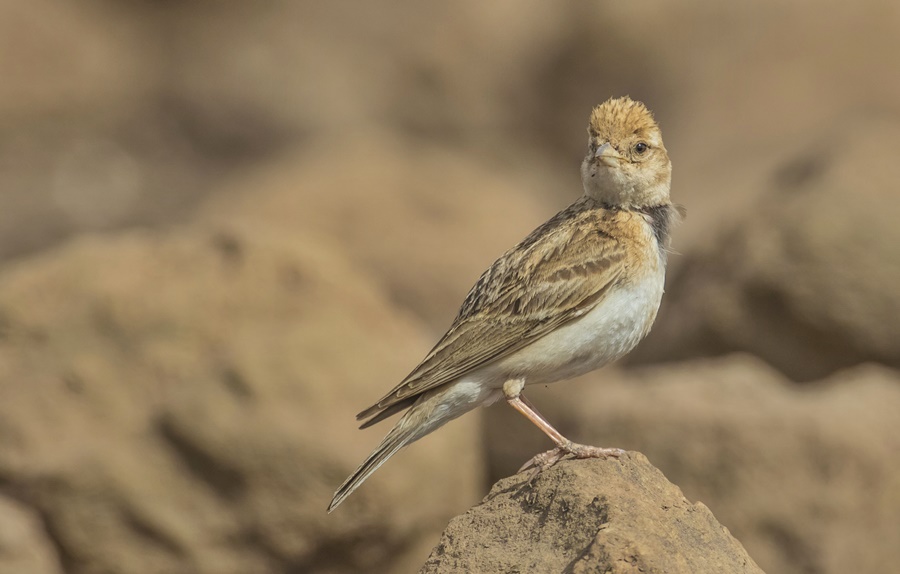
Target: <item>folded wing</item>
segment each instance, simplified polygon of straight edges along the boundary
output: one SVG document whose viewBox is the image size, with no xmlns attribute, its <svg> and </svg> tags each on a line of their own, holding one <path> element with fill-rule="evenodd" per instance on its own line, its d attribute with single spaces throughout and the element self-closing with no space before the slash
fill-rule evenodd
<svg viewBox="0 0 900 574">
<path fill-rule="evenodd" d="M 584 315 L 600 302 L 620 277 L 624 266 L 625 254 L 621 244 L 604 230 L 602 209 L 580 209 L 577 203 L 536 230 L 518 246 L 505 254 L 488 269 L 470 291 L 452 326 L 420 364 L 399 384 L 374 405 L 357 415 L 358 420 L 369 419 L 361 428 L 369 426 L 412 404 L 420 394 L 446 384 L 524 347 L 568 322 Z"/>
</svg>

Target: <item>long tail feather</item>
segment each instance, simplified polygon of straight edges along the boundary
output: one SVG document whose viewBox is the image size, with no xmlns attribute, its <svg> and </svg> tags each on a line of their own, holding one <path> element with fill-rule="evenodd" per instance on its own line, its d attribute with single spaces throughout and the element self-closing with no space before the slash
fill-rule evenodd
<svg viewBox="0 0 900 574">
<path fill-rule="evenodd" d="M 401 429 L 398 424 L 385 438 L 375 450 L 338 488 L 328 508 L 330 514 L 348 496 L 352 493 L 373 473 L 398 451 L 416 438 L 414 429 Z"/>
<path fill-rule="evenodd" d="M 446 423 L 483 404 L 492 402 L 491 398 L 497 391 L 476 382 L 462 382 L 431 390 L 417 397 L 413 403 L 375 450 L 344 482 L 337 490 L 328 508 L 329 513 L 342 503 L 344 499 L 357 489 L 368 477 L 403 447 L 429 434 Z M 396 410 L 393 405 L 374 415 L 373 419 L 363 424 L 363 428 L 383 419 L 406 406 L 406 400 Z"/>
</svg>

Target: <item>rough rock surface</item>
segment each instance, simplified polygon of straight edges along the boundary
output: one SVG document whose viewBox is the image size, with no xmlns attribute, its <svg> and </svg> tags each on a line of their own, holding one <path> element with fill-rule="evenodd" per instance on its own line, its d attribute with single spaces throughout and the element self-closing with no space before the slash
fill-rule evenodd
<svg viewBox="0 0 900 574">
<path fill-rule="evenodd" d="M 651 336 L 628 358 L 631 363 L 663 361 L 734 351 L 752 352 L 796 380 L 812 380 L 869 360 L 900 368 L 900 321 L 885 319 L 900 317 L 900 196 L 895 189 L 900 177 L 900 164 L 890 159 L 900 134 L 900 122 L 893 116 L 873 116 L 846 124 L 817 140 L 842 142 L 840 148 L 811 144 L 791 161 L 782 165 L 769 183 L 771 190 L 741 224 L 687 259 L 670 279 L 664 305 Z"/>
<path fill-rule="evenodd" d="M 38 517 L 38 547 L 51 547 L 65 571 L 74 574 L 107 572 L 134 573 L 156 572 L 243 573 L 280 571 L 383 572 L 420 564 L 448 518 L 477 499 L 481 478 L 473 416 L 447 428 L 397 456 L 334 514 L 324 513 L 333 490 L 378 441 L 385 428 L 363 434 L 355 429 L 353 414 L 401 377 L 428 347 L 420 325 L 388 305 L 370 280 L 349 268 L 335 251 L 294 234 L 284 239 L 260 229 L 194 229 L 162 235 L 141 233 L 92 237 L 5 270 L 0 285 L 0 490 Z M 21 557 L 22 547 L 7 555 L 9 535 L 0 537 L 0 565 Z M 1 523 L 29 524 L 0 506 Z"/>
<path fill-rule="evenodd" d="M 575 381 L 526 390 L 542 413 L 573 441 L 641 451 L 693 500 L 704 501 L 768 574 L 867 572 L 889 571 L 900 559 L 900 520 L 900 417 L 900 373 L 875 366 L 859 367 L 812 386 L 797 387 L 759 360 L 741 355 L 623 372 L 609 369 Z M 511 409 L 500 404 L 485 414 L 491 476 L 508 476 L 536 452 L 549 448 L 547 438 Z"/>
<path fill-rule="evenodd" d="M 481 504 L 451 521 L 421 572 L 427 574 L 462 572 L 566 572 L 581 574 L 597 572 L 614 573 L 725 574 L 762 572 L 741 546 L 702 503 L 692 503 L 639 453 L 628 453 L 619 460 L 601 460 L 563 461 L 530 481 L 524 474 L 500 480 Z"/>
</svg>

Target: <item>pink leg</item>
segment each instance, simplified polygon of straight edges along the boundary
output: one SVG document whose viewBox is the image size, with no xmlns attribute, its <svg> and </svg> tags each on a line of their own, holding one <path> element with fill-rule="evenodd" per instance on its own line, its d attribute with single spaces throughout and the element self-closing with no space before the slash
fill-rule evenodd
<svg viewBox="0 0 900 574">
<path fill-rule="evenodd" d="M 618 457 L 625 453 L 622 449 L 614 448 L 602 448 L 574 443 L 557 431 L 530 403 L 521 393 L 522 384 L 504 385 L 507 402 L 550 437 L 552 441 L 556 444 L 556 448 L 538 455 L 529 460 L 519 471 L 535 468 L 538 472 L 551 466 L 568 454 L 572 455 L 577 458 L 597 458 Z"/>
</svg>

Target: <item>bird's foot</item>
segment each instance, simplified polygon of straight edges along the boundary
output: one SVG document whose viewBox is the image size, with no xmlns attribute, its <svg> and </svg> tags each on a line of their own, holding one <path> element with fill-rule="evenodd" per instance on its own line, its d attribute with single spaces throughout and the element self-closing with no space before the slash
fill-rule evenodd
<svg viewBox="0 0 900 574">
<path fill-rule="evenodd" d="M 523 465 L 518 471 L 521 472 L 532 469 L 532 478 L 541 472 L 553 466 L 563 458 L 568 455 L 572 455 L 575 459 L 596 458 L 605 459 L 609 457 L 617 458 L 626 453 L 623 449 L 615 448 L 604 448 L 579 444 L 567 440 L 567 442 L 548 451 L 538 454 Z"/>
</svg>

